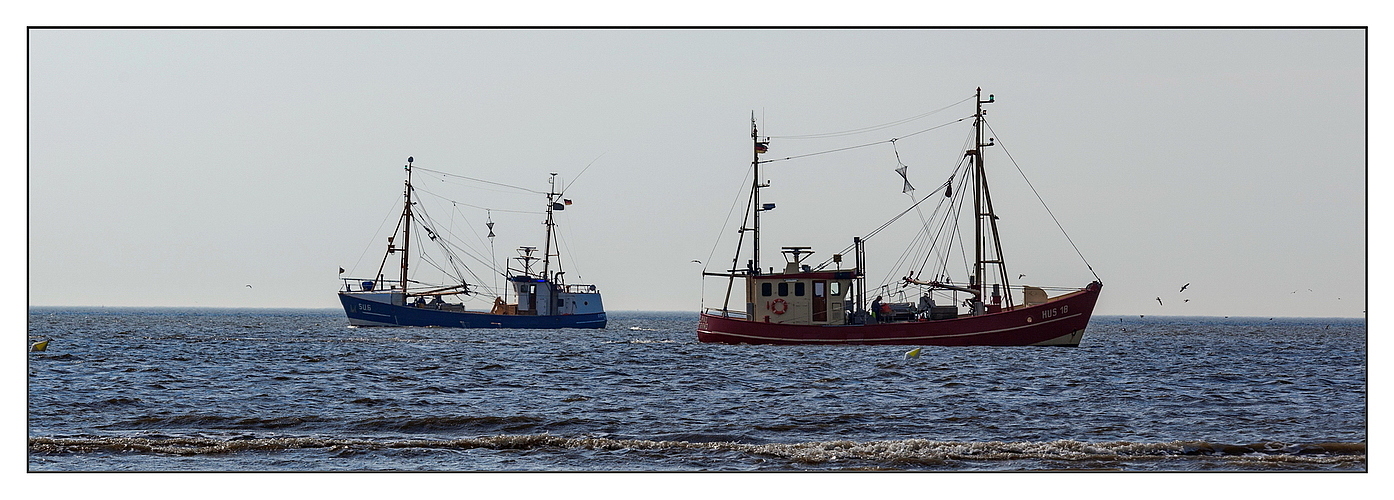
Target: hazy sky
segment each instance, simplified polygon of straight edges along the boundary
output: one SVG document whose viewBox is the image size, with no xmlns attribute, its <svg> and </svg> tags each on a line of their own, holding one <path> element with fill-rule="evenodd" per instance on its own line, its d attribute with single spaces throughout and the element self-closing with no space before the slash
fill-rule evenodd
<svg viewBox="0 0 1394 500">
<path fill-rule="evenodd" d="M 916 116 L 962 100 L 979 87 L 997 97 L 987 116 L 993 130 L 1105 284 L 1097 314 L 1360 317 L 1366 307 L 1366 32 L 1359 30 L 36 30 L 28 32 L 28 299 L 30 305 L 125 306 L 337 307 L 338 267 L 362 276 L 375 272 L 400 196 L 403 163 L 409 155 L 422 167 L 544 191 L 549 171 L 571 183 L 563 224 L 570 278 L 599 285 L 608 310 L 699 310 L 703 285 L 695 259 L 728 264 L 735 233 L 721 226 L 749 168 L 751 112 L 773 136 L 844 131 Z M 880 146 L 769 165 L 763 198 L 779 206 L 763 218 L 763 262 L 778 264 L 778 246 L 813 246 L 819 262 L 911 204 L 895 172 L 897 151 L 922 194 L 945 181 L 968 130 L 960 124 Z M 1029 284 L 1082 286 L 1093 279 L 1008 161 L 989 165 L 1010 270 Z M 972 114 L 966 104 L 893 129 L 819 141 L 774 139 L 769 158 L 886 140 Z M 474 187 L 419 176 L 417 184 L 459 202 L 510 210 L 541 210 L 542 197 Z M 541 215 L 495 213 L 498 258 L 542 241 Z M 905 219 L 868 243 L 871 281 L 879 281 L 902 251 L 916 224 Z M 446 204 L 435 216 L 484 233 L 482 211 Z"/>
</svg>

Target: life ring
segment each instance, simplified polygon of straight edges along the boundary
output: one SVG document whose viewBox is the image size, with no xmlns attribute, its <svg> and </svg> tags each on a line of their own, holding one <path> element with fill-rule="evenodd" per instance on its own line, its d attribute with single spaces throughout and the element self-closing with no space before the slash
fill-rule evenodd
<svg viewBox="0 0 1394 500">
<path fill-rule="evenodd" d="M 787 312 L 788 307 L 788 303 L 783 299 L 776 299 L 772 301 L 769 307 L 776 315 L 781 315 Z"/>
</svg>

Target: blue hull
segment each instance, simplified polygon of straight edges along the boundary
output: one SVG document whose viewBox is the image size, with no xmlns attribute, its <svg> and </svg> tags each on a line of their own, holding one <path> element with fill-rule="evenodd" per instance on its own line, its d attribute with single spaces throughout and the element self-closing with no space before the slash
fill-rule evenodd
<svg viewBox="0 0 1394 500">
<path fill-rule="evenodd" d="M 365 300 L 340 293 L 339 297 L 349 319 L 355 324 L 379 326 L 408 326 L 431 327 L 540 329 L 577 328 L 604 328 L 607 320 L 605 312 L 586 314 L 547 316 L 501 315 L 478 312 L 445 311 L 423 308 L 401 306 Z"/>
</svg>

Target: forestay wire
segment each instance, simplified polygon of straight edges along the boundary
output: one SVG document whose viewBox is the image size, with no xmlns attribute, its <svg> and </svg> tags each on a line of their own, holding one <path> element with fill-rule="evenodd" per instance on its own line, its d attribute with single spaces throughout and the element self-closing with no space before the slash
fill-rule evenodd
<svg viewBox="0 0 1394 500">
<path fill-rule="evenodd" d="M 1033 193 L 1037 198 L 1065 237 L 1069 242 L 1096 280 L 1102 283 L 1102 279 L 1097 274 L 1085 258 L 1058 220 L 1031 183 L 1003 143 L 997 141 L 997 144 L 1012 162 L 1014 166 Z M 995 136 L 998 136 L 984 118 L 983 123 L 987 126 L 989 131 Z"/>
</svg>

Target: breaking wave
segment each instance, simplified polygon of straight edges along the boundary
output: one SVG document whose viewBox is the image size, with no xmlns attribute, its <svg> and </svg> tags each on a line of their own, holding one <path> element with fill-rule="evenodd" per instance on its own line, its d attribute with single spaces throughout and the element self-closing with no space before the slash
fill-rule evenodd
<svg viewBox="0 0 1394 500">
<path fill-rule="evenodd" d="M 62 454 L 104 452 L 164 454 L 184 456 L 313 449 L 332 452 L 385 450 L 389 449 L 448 450 L 486 449 L 513 450 L 683 451 L 720 454 L 731 453 L 778 458 L 808 464 L 855 460 L 911 465 L 934 465 L 952 461 L 1007 461 L 1032 460 L 1083 461 L 1128 461 L 1193 457 L 1217 457 L 1259 461 L 1322 464 L 1363 464 L 1367 458 L 1365 443 L 1317 443 L 1309 444 L 1265 443 L 1234 445 L 1189 441 L 1154 443 L 1116 442 L 1093 443 L 1068 440 L 1044 442 L 958 442 L 917 439 L 863 442 L 841 441 L 759 444 L 718 442 L 659 441 L 586 437 L 565 437 L 541 434 L 537 435 L 504 435 L 444 440 L 379 440 L 305 437 L 222 439 L 184 437 L 168 438 L 112 437 L 78 438 L 33 437 L 27 443 L 32 454 Z"/>
</svg>

